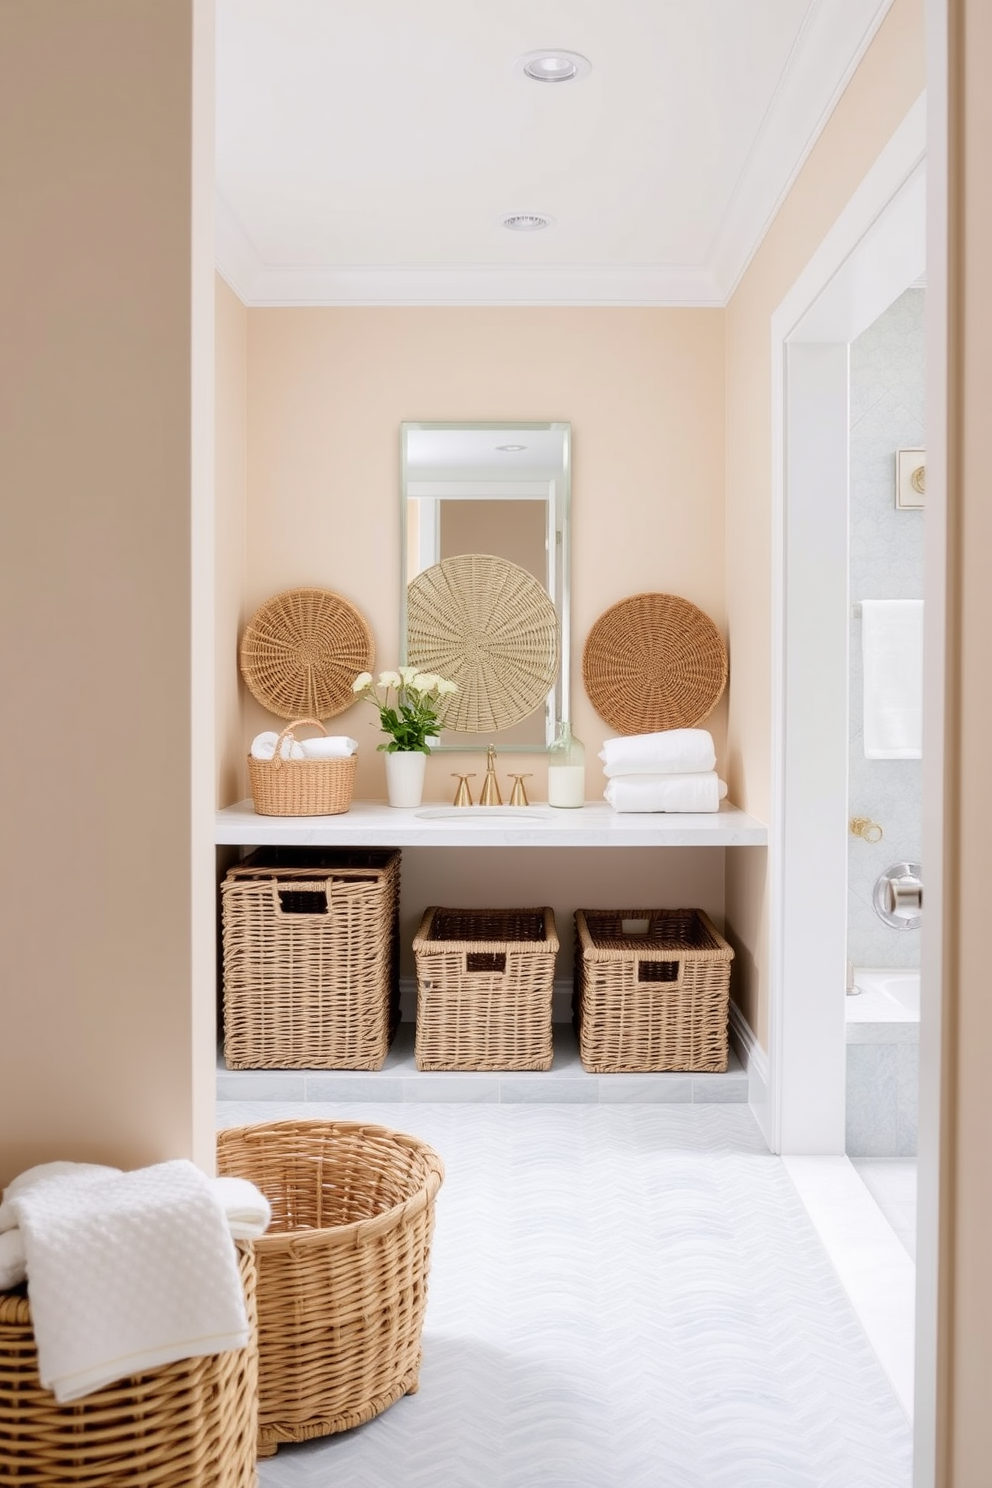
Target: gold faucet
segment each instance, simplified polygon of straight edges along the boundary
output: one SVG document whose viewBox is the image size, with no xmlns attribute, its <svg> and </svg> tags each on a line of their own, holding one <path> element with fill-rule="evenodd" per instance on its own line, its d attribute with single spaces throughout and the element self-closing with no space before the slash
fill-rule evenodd
<svg viewBox="0 0 992 1488">
<path fill-rule="evenodd" d="M 459 782 L 454 799 L 453 804 L 458 807 L 469 806 L 473 804 L 468 781 L 476 776 L 474 772 L 470 774 L 457 774 L 452 771 L 452 778 L 457 778 Z"/>
<path fill-rule="evenodd" d="M 487 761 L 485 778 L 479 800 L 479 804 L 483 806 L 499 805 L 503 803 L 495 772 L 495 753 L 494 746 L 490 745 L 487 748 Z"/>
</svg>

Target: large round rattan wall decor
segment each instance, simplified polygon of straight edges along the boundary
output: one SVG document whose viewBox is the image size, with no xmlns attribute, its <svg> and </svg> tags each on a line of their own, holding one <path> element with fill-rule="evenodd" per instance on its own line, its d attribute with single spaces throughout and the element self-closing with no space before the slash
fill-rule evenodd
<svg viewBox="0 0 992 1488">
<path fill-rule="evenodd" d="M 546 589 L 526 570 L 495 555 L 465 554 L 447 558 L 416 576 L 407 587 L 407 651 L 409 664 L 456 682 L 460 690 L 446 702 L 442 720 L 445 728 L 464 733 L 483 733 L 512 726 L 542 706 L 557 676 L 560 662 L 560 628 L 557 613 Z"/>
<path fill-rule="evenodd" d="M 644 593 L 622 600 L 603 613 L 592 627 L 585 644 L 582 662 L 583 683 L 599 716 L 621 735 L 697 726 L 712 711 L 727 684 L 728 664 L 726 647 L 714 622 L 692 603 L 675 595 Z"/>
<path fill-rule="evenodd" d="M 281 592 L 260 606 L 245 627 L 240 646 L 240 667 L 246 683 L 253 696 L 276 716 L 290 720 L 305 717 L 325 719 L 342 712 L 356 700 L 351 686 L 358 675 L 371 669 L 374 658 L 374 639 L 366 620 L 354 606 L 334 592 L 320 588 L 301 588 Z"/>
</svg>

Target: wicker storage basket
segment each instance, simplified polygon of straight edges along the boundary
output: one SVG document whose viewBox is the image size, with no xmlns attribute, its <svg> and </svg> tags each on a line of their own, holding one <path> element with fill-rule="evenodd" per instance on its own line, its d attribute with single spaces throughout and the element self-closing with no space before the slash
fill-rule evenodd
<svg viewBox="0 0 992 1488">
<path fill-rule="evenodd" d="M 575 991 L 573 1006 L 582 1065 L 591 1072 L 724 1071 L 727 1067 L 730 964 L 735 953 L 701 910 L 576 910 Z"/>
<path fill-rule="evenodd" d="M 218 1172 L 250 1179 L 269 1197 L 274 1215 L 268 1232 L 255 1242 L 258 1277 L 259 1357 L 259 1456 L 272 1455 L 280 1443 L 299 1441 L 349 1429 L 371 1419 L 401 1397 L 417 1389 L 435 1199 L 443 1178 L 443 1165 L 432 1149 L 413 1137 L 378 1126 L 353 1122 L 312 1120 L 277 1122 L 223 1130 L 218 1134 Z"/>
<path fill-rule="evenodd" d="M 0 1294 L 0 1483 L 55 1488 L 83 1485 L 94 1488 L 254 1488 L 257 1432 L 257 1336 L 255 1330 L 256 1267 L 251 1246 L 238 1244 L 239 1262 L 252 1329 L 251 1344 L 245 1349 L 183 1360 L 106 1386 L 71 1404 L 62 1405 L 40 1384 L 30 1306 L 23 1287 Z"/>
<path fill-rule="evenodd" d="M 357 755 L 328 759 L 282 759 L 282 743 L 287 738 L 295 742 L 295 729 L 310 723 L 327 733 L 322 723 L 314 719 L 298 719 L 282 730 L 272 760 L 260 760 L 248 755 L 249 782 L 255 813 L 270 816 L 320 816 L 346 813 L 351 804 L 357 767 Z"/>
<path fill-rule="evenodd" d="M 225 1062 L 229 1068 L 381 1069 L 399 1019 L 399 942 L 398 919 L 401 854 L 397 849 L 316 850 L 261 848 L 228 871 L 221 886 Z"/>
<path fill-rule="evenodd" d="M 417 972 L 415 1059 L 418 1070 L 547 1070 L 552 1064 L 552 993 L 558 940 L 551 908 L 487 910 L 448 909 L 428 907 L 413 942 Z"/>
</svg>

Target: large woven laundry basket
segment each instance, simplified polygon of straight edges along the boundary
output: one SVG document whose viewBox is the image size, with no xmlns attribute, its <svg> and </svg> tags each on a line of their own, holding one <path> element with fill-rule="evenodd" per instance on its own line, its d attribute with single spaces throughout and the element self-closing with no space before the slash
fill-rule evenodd
<svg viewBox="0 0 992 1488">
<path fill-rule="evenodd" d="M 255 1263 L 251 1245 L 238 1244 L 239 1263 L 253 1335 L 247 1348 L 182 1360 L 101 1388 L 73 1403 L 62 1405 L 40 1384 L 30 1306 L 24 1287 L 0 1293 L 0 1484 L 43 1488 L 196 1488 L 256 1488 L 257 1338 L 255 1331 Z"/>
<path fill-rule="evenodd" d="M 303 1120 L 274 1122 L 224 1130 L 218 1134 L 218 1171 L 251 1179 L 273 1205 L 270 1229 L 254 1243 L 258 1268 L 259 1361 L 259 1456 L 273 1455 L 279 1444 L 324 1436 L 362 1424 L 417 1388 L 435 1198 L 443 1179 L 443 1165 L 432 1149 L 416 1138 L 380 1126 L 344 1121 Z"/>
</svg>

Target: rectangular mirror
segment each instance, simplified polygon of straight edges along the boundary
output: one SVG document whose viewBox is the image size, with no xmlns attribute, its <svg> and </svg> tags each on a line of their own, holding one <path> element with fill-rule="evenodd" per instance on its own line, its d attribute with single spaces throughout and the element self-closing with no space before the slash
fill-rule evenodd
<svg viewBox="0 0 992 1488">
<path fill-rule="evenodd" d="M 457 727 L 444 729 L 437 748 L 460 751 L 482 749 L 494 742 L 501 751 L 541 751 L 554 739 L 560 721 L 568 716 L 570 427 L 567 422 L 407 423 L 401 424 L 401 550 L 402 558 L 400 655 L 424 666 L 423 611 L 437 605 L 439 592 L 447 598 L 457 573 L 474 596 L 483 587 L 513 595 L 514 613 L 527 612 L 527 642 L 509 660 L 512 669 L 519 661 L 520 675 L 510 678 L 508 712 L 524 714 L 506 725 L 489 722 L 480 728 L 466 727 L 487 716 L 485 706 L 467 708 Z M 449 655 L 460 657 L 458 627 L 464 624 L 466 654 L 481 644 L 456 604 L 438 619 Z M 428 669 L 445 674 L 443 645 Z M 551 656 L 542 639 L 554 627 L 556 653 Z M 468 704 L 471 688 L 463 686 L 459 704 Z M 498 658 L 495 669 L 502 679 L 504 658 Z"/>
</svg>

